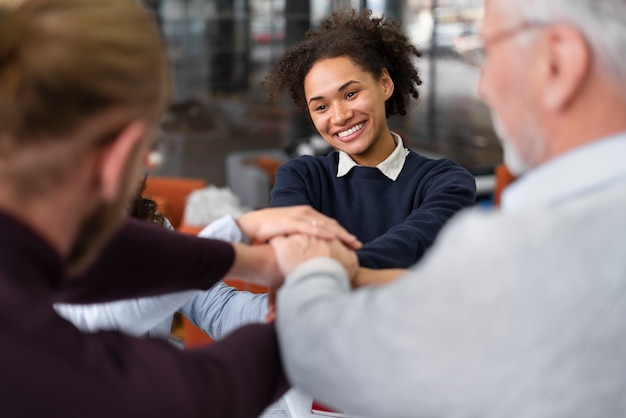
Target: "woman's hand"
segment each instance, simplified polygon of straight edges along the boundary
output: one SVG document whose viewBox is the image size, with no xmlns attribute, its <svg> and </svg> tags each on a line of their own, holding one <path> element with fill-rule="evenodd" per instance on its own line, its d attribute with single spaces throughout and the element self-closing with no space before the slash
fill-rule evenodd
<svg viewBox="0 0 626 418">
<path fill-rule="evenodd" d="M 264 242 L 280 235 L 299 234 L 304 234 L 330 240 L 335 238 L 351 249 L 359 249 L 362 244 L 357 238 L 346 230 L 335 220 L 315 210 L 308 205 L 273 208 L 267 208 L 249 212 L 236 219 L 239 228 L 253 241 Z"/>
</svg>

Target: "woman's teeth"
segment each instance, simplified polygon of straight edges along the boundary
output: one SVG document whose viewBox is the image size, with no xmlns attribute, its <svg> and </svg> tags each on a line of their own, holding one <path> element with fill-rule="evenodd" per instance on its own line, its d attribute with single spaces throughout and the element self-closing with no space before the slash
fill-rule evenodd
<svg viewBox="0 0 626 418">
<path fill-rule="evenodd" d="M 344 138 L 358 131 L 363 128 L 364 124 L 365 123 L 361 123 L 345 131 L 341 132 L 337 134 L 340 138 Z"/>
</svg>

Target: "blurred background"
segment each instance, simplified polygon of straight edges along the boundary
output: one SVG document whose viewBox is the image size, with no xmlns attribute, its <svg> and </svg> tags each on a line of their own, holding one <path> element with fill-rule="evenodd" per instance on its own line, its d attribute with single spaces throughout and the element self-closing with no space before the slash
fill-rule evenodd
<svg viewBox="0 0 626 418">
<path fill-rule="evenodd" d="M 314 28 L 333 11 L 347 7 L 373 9 L 373 13 L 402 19 L 404 32 L 424 54 L 416 63 L 422 79 L 419 102 L 403 117 L 395 116 L 390 119 L 390 127 L 402 136 L 406 145 L 423 154 L 452 158 L 476 175 L 480 201 L 489 201 L 493 187 L 493 169 L 501 160 L 501 148 L 491 126 L 488 110 L 477 96 L 477 83 L 480 69 L 463 62 L 454 43 L 460 35 L 475 33 L 481 25 L 484 0 L 240 0 L 144 0 L 158 19 L 169 53 L 173 77 L 174 96 L 172 104 L 164 116 L 157 146 L 164 158 L 155 175 L 201 178 L 218 187 L 229 187 L 246 205 L 254 208 L 268 205 L 272 171 L 259 166 L 259 155 L 278 162 L 304 154 L 325 154 L 328 150 L 323 140 L 317 137 L 308 117 L 297 109 L 288 96 L 275 106 L 268 103 L 262 81 L 276 58 L 291 44 L 303 38 L 307 29 Z"/>
</svg>

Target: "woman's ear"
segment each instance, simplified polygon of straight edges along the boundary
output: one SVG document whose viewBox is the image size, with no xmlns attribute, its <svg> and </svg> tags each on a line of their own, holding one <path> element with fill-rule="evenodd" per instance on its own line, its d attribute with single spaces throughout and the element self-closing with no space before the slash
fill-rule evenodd
<svg viewBox="0 0 626 418">
<path fill-rule="evenodd" d="M 389 99 L 392 95 L 394 91 L 394 83 L 390 76 L 389 71 L 385 68 L 383 68 L 380 80 L 381 85 L 383 89 L 383 93 L 385 100 Z"/>
<path fill-rule="evenodd" d="M 138 172 L 142 160 L 139 151 L 142 146 L 148 130 L 146 123 L 138 120 L 134 120 L 126 125 L 120 132 L 114 140 L 102 148 L 100 158 L 99 170 L 100 186 L 102 199 L 106 202 L 114 202 L 125 189 L 126 181 L 132 181 L 132 179 L 123 178 L 129 174 L 133 175 Z"/>
</svg>

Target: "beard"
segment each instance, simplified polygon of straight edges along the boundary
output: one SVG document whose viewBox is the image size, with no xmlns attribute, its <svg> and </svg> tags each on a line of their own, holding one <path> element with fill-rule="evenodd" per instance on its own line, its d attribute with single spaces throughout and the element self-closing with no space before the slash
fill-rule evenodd
<svg viewBox="0 0 626 418">
<path fill-rule="evenodd" d="M 76 275 L 85 271 L 96 259 L 105 245 L 114 233 L 124 217 L 125 199 L 121 198 L 112 204 L 106 204 L 102 203 L 89 215 L 83 221 L 81 225 L 76 238 L 66 261 L 69 275 Z"/>
<path fill-rule="evenodd" d="M 101 203 L 82 221 L 66 262 L 69 275 L 76 275 L 82 273 L 95 262 L 98 256 L 127 215 L 128 204 L 137 190 L 136 182 L 127 180 L 137 178 L 140 151 L 138 147 L 132 154 L 121 178 L 126 180 L 121 186 L 121 191 L 117 199 L 110 203 Z"/>
<path fill-rule="evenodd" d="M 528 129 L 518 136 L 517 141 L 513 141 L 511 135 L 509 135 L 500 119 L 496 114 L 492 113 L 491 117 L 494 130 L 500 141 L 503 151 L 503 161 L 510 173 L 517 177 L 519 177 L 532 169 L 534 166 L 531 161 L 530 155 L 540 155 L 544 147 L 544 143 L 543 138 L 536 128 L 536 123 L 528 115 L 528 119 L 524 125 Z M 523 151 L 529 152 L 522 152 L 514 145 L 517 143 L 523 145 Z"/>
</svg>

